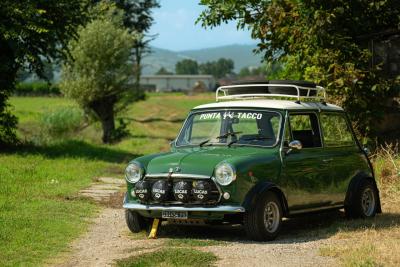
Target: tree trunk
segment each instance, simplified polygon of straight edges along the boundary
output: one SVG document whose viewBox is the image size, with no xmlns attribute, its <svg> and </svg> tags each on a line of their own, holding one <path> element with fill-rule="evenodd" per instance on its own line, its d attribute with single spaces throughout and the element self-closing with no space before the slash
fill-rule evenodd
<svg viewBox="0 0 400 267">
<path fill-rule="evenodd" d="M 140 47 L 135 47 L 135 65 L 134 69 L 135 75 L 135 88 L 139 93 L 140 87 L 140 83 L 142 68 L 141 66 L 142 52 Z"/>
<path fill-rule="evenodd" d="M 113 133 L 115 130 L 114 115 L 113 110 L 110 115 L 103 118 L 101 118 L 101 122 L 103 130 L 103 135 L 102 139 L 103 143 L 111 143 L 113 140 Z"/>
<path fill-rule="evenodd" d="M 114 105 L 116 101 L 116 96 L 112 96 L 107 98 L 92 102 L 90 105 L 90 107 L 96 114 L 100 120 L 102 125 L 103 133 L 102 139 L 103 143 L 111 143 L 113 140 L 113 132 L 115 131 L 114 112 Z"/>
<path fill-rule="evenodd" d="M 7 40 L 5 40 L 0 36 L 0 101 L 0 145 L 4 144 L 8 144 L 15 143 L 17 139 L 16 136 L 15 131 L 17 124 L 17 118 L 13 115 L 10 112 L 7 108 L 8 104 L 7 102 L 9 97 L 14 89 L 14 85 L 18 68 L 14 52 L 11 46 Z"/>
</svg>

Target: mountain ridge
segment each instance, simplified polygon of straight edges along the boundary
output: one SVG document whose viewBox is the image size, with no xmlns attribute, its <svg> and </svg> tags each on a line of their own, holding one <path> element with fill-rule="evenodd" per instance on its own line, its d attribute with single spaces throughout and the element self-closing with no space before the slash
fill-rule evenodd
<svg viewBox="0 0 400 267">
<path fill-rule="evenodd" d="M 233 44 L 230 45 L 206 48 L 176 51 L 155 47 L 151 47 L 152 53 L 143 58 L 143 74 L 155 74 L 162 66 L 169 71 L 174 72 L 175 70 L 175 64 L 179 61 L 185 59 L 192 59 L 198 61 L 199 63 L 203 63 L 207 61 L 214 61 L 220 58 L 226 58 L 234 60 L 235 67 L 234 71 L 237 72 L 244 67 L 255 67 L 261 65 L 262 56 L 254 54 L 253 51 L 256 47 L 256 45 L 247 45 Z"/>
</svg>

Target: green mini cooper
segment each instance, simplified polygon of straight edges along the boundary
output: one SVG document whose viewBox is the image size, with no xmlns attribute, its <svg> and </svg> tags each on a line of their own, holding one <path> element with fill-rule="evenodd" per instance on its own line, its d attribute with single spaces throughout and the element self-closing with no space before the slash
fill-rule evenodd
<svg viewBox="0 0 400 267">
<path fill-rule="evenodd" d="M 284 217 L 331 209 L 344 209 L 348 218 L 372 217 L 381 211 L 379 194 L 371 164 L 364 150 L 358 142 L 346 114 L 342 108 L 325 102 L 325 89 L 310 82 L 292 81 L 265 81 L 261 82 L 242 83 L 220 87 L 216 92 L 216 102 L 195 107 L 190 112 L 177 137 L 171 144 L 171 152 L 148 155 L 137 158 L 130 162 L 126 169 L 127 190 L 123 206 L 126 210 L 126 222 L 131 232 L 138 232 L 149 226 L 154 218 L 179 222 L 200 221 L 211 223 L 223 223 L 242 224 L 249 238 L 255 240 L 273 240 L 278 234 Z"/>
</svg>

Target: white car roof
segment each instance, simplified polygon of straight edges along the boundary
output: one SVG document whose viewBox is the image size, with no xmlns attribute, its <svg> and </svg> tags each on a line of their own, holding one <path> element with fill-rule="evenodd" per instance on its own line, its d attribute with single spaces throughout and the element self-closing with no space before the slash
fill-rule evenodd
<svg viewBox="0 0 400 267">
<path fill-rule="evenodd" d="M 252 100 L 242 100 L 230 101 L 218 102 L 200 105 L 192 109 L 195 110 L 200 109 L 237 108 L 265 108 L 269 109 L 292 110 L 314 110 L 337 111 L 344 111 L 341 107 L 331 104 L 324 104 L 320 102 L 304 102 L 296 103 L 295 100 L 279 100 L 257 99 Z"/>
</svg>

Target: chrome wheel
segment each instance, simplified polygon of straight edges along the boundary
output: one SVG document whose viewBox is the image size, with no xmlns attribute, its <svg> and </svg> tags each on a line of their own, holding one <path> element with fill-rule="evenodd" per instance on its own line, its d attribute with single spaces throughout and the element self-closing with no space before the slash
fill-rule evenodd
<svg viewBox="0 0 400 267">
<path fill-rule="evenodd" d="M 264 224 L 265 228 L 268 232 L 273 233 L 278 229 L 280 222 L 280 213 L 278 205 L 274 202 L 268 202 L 265 207 L 264 214 Z"/>
<path fill-rule="evenodd" d="M 365 216 L 368 217 L 374 214 L 376 204 L 375 195 L 372 189 L 368 187 L 362 192 L 361 203 L 362 209 Z"/>
</svg>

